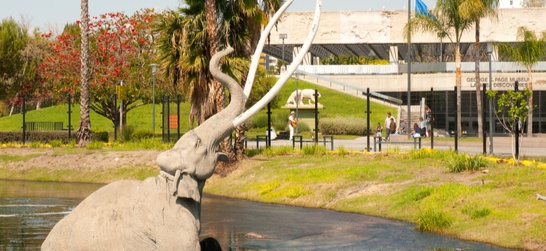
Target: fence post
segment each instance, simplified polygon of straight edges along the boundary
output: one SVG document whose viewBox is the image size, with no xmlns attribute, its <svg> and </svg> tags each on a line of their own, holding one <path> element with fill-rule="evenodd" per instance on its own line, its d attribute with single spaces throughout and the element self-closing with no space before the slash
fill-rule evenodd
<svg viewBox="0 0 546 251">
<path fill-rule="evenodd" d="M 458 109 L 457 100 L 457 91 L 458 89 L 456 85 L 454 88 L 454 97 L 455 103 L 454 101 L 455 107 L 455 112 L 454 116 L 455 120 L 455 152 L 458 153 L 458 129 L 459 131 L 458 124 L 458 118 L 457 113 Z"/>
<path fill-rule="evenodd" d="M 70 141 L 71 135 L 71 95 L 69 92 L 68 97 L 68 126 L 67 130 L 68 128 L 68 141 Z"/>
<path fill-rule="evenodd" d="M 26 138 L 26 116 L 25 95 L 23 92 L 22 99 L 22 120 L 23 124 L 22 129 L 22 134 L 23 132 L 22 139 L 23 145 L 25 144 Z"/>
<path fill-rule="evenodd" d="M 367 151 L 370 152 L 370 134 L 371 132 L 370 125 L 371 127 L 370 122 L 370 90 L 371 89 L 367 88 L 367 94 L 366 92 L 367 99 L 366 103 L 367 107 L 367 112 L 366 110 L 367 118 L 367 132 L 368 130 L 367 137 Z M 374 139 L 374 153 L 375 151 L 375 137 Z"/>
<path fill-rule="evenodd" d="M 486 155 L 486 141 L 487 135 L 486 137 L 485 122 L 486 115 L 485 110 L 485 100 L 486 84 L 484 83 L 482 88 L 483 88 L 481 100 L 482 102 L 482 130 L 483 148 L 483 154 Z"/>
<path fill-rule="evenodd" d="M 515 159 L 518 160 L 519 158 L 519 136 L 520 127 L 519 125 L 520 121 L 518 117 L 516 117 L 515 122 Z M 514 85 L 514 91 L 517 92 L 519 91 L 519 83 L 517 80 Z"/>
<path fill-rule="evenodd" d="M 432 111 L 432 110 L 431 111 L 430 118 L 430 122 L 429 120 L 430 126 L 431 144 L 431 149 L 434 149 L 434 126 L 433 122 L 434 122 Z M 431 89 L 431 96 L 430 105 L 433 106 L 434 102 L 434 94 L 432 86 Z M 407 125 L 408 130 L 409 129 L 409 125 Z M 433 109 L 431 108 L 429 107 L 430 109 Z"/>
</svg>

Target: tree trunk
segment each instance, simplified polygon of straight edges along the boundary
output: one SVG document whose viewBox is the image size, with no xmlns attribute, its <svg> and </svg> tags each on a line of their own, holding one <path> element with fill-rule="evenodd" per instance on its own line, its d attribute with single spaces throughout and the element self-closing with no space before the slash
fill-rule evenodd
<svg viewBox="0 0 546 251">
<path fill-rule="evenodd" d="M 244 158 L 245 156 L 244 148 L 244 144 L 246 137 L 245 133 L 247 128 L 245 123 L 243 123 L 235 128 L 235 134 L 236 139 L 235 146 L 235 154 L 237 159 L 240 160 Z"/>
<path fill-rule="evenodd" d="M 457 88 L 456 99 L 456 109 L 457 123 L 456 128 L 457 126 L 457 132 L 456 132 L 459 136 L 463 135 L 461 133 L 461 79 L 461 62 L 460 45 L 458 42 L 455 47 L 456 69 L 456 84 Z"/>
<path fill-rule="evenodd" d="M 217 13 L 216 4 L 215 0 L 205 0 L 205 7 L 207 24 L 208 46 L 209 46 L 210 58 L 217 53 L 218 49 L 218 38 L 217 34 L 218 30 L 217 19 Z M 216 106 L 215 109 L 217 113 L 223 110 L 225 106 L 225 96 L 224 87 L 217 81 L 210 77 L 212 83 L 214 98 Z M 231 162 L 236 160 L 231 143 L 231 136 L 223 140 L 220 144 L 220 151 L 226 154 L 230 159 Z"/>
<path fill-rule="evenodd" d="M 80 122 L 79 129 L 77 133 L 78 137 L 78 147 L 85 147 L 87 143 L 91 141 L 90 116 L 90 102 L 89 79 L 89 69 L 88 65 L 89 59 L 89 42 L 88 40 L 89 24 L 88 0 L 81 0 L 81 52 L 80 56 L 81 64 L 80 72 L 81 78 L 81 89 L 80 104 L 81 108 L 80 113 Z"/>
<path fill-rule="evenodd" d="M 480 139 L 483 135 L 483 118 L 482 113 L 483 109 L 482 104 L 481 90 L 480 71 L 480 66 L 479 68 L 480 62 L 480 23 L 479 18 L 476 22 L 475 37 L 475 71 L 476 105 L 477 109 L 478 127 L 478 136 Z"/>
<path fill-rule="evenodd" d="M 529 69 L 529 90 L 531 91 L 531 95 L 529 97 L 529 115 L 527 118 L 527 137 L 533 137 L 533 82 L 532 69 Z"/>
</svg>

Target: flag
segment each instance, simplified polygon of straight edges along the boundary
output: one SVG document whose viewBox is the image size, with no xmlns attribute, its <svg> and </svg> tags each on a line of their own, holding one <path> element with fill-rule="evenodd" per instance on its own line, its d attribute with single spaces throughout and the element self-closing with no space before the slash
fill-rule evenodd
<svg viewBox="0 0 546 251">
<path fill-rule="evenodd" d="M 428 8 L 425 3 L 421 0 L 416 0 L 415 6 L 415 10 L 416 16 L 419 15 L 424 15 L 429 17 L 435 20 L 436 20 L 435 16 L 428 12 Z"/>
</svg>

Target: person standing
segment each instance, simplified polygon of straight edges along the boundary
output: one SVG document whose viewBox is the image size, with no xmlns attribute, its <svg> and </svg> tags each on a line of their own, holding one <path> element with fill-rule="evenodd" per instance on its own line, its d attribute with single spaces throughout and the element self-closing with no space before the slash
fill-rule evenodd
<svg viewBox="0 0 546 251">
<path fill-rule="evenodd" d="M 390 131 L 389 136 L 392 134 L 395 134 L 396 133 L 396 129 L 397 129 L 396 123 L 393 117 L 391 117 L 390 122 L 391 120 L 388 130 Z"/>
<path fill-rule="evenodd" d="M 402 118 L 400 121 L 400 123 L 398 129 L 397 134 L 405 134 L 406 132 L 406 124 Z"/>
<path fill-rule="evenodd" d="M 390 130 L 391 118 L 396 124 L 396 122 L 393 117 L 392 117 L 390 112 L 387 112 L 387 116 L 384 123 L 384 127 L 386 130 L 386 134 L 385 141 L 388 140 L 390 134 Z"/>
<path fill-rule="evenodd" d="M 295 112 L 293 111 L 291 111 L 291 113 L 288 119 L 289 129 L 290 131 L 289 140 L 291 140 L 293 139 L 295 127 L 297 126 L 298 122 L 298 121 L 295 116 Z"/>
<path fill-rule="evenodd" d="M 423 117 L 421 117 L 419 118 L 420 122 L 420 133 L 422 137 L 426 137 L 427 131 L 427 125 L 426 121 L 424 121 Z"/>
<path fill-rule="evenodd" d="M 426 134 L 428 138 L 429 134 L 430 133 L 432 132 L 431 128 L 431 124 L 433 120 L 432 115 L 432 111 L 430 107 L 426 106 L 425 109 L 425 114 L 426 130 Z"/>
<path fill-rule="evenodd" d="M 377 123 L 376 132 L 376 139 L 377 137 L 380 141 L 382 138 L 382 125 L 381 127 L 380 122 Z"/>
</svg>

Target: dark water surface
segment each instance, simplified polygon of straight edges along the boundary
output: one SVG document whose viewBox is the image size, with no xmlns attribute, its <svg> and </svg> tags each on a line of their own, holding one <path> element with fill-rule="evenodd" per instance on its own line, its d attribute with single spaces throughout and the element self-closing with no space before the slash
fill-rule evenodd
<svg viewBox="0 0 546 251">
<path fill-rule="evenodd" d="M 214 237 L 221 243 L 223 250 L 509 250 L 493 247 L 485 244 L 458 240 L 433 234 L 415 231 L 413 224 L 356 214 L 342 213 L 325 210 L 273 205 L 206 195 L 203 200 L 202 225 L 202 237 Z M 81 200 L 101 186 L 94 184 L 27 182 L 0 181 L 0 250 L 38 250 L 52 227 L 75 207 Z"/>
</svg>

